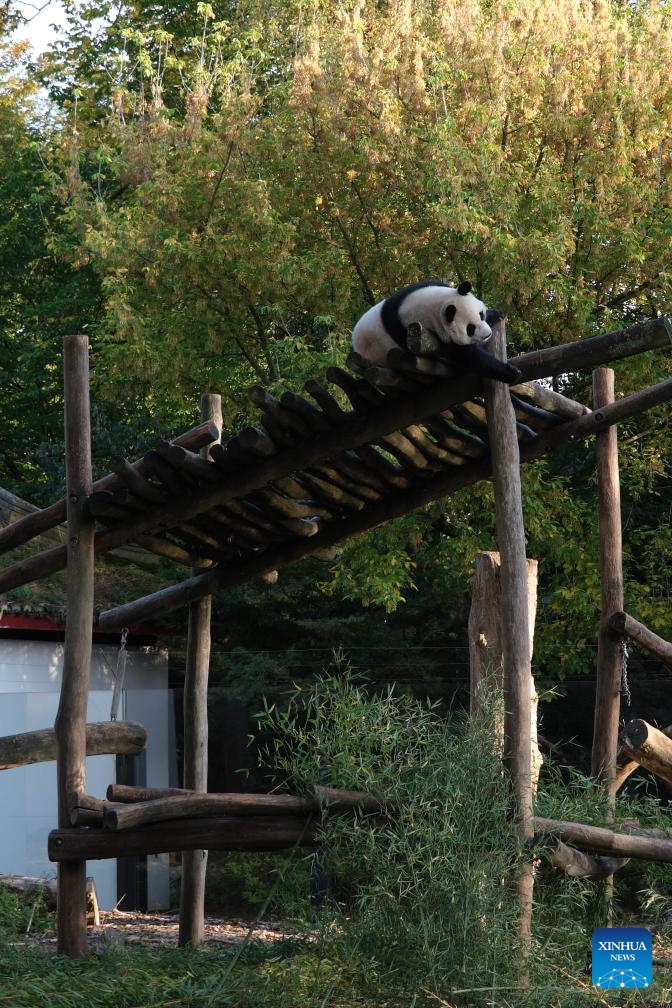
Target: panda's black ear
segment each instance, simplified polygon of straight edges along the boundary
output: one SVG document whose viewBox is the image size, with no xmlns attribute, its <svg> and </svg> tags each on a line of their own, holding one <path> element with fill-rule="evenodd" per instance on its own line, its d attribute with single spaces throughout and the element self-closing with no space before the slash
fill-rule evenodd
<svg viewBox="0 0 672 1008">
<path fill-rule="evenodd" d="M 450 324 L 453 320 L 456 314 L 457 309 L 455 304 L 448 304 L 443 311 L 444 319 L 447 324 Z"/>
<path fill-rule="evenodd" d="M 470 293 L 472 289 L 471 283 L 469 281 L 465 281 L 460 283 L 457 289 L 458 294 L 464 296 Z"/>
</svg>

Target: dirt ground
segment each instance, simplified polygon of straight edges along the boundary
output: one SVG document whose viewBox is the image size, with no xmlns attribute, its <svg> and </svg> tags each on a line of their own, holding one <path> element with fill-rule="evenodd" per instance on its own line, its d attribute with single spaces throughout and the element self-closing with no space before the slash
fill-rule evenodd
<svg viewBox="0 0 672 1008">
<path fill-rule="evenodd" d="M 116 910 L 100 912 L 101 927 L 89 926 L 88 931 L 90 948 L 119 945 L 130 947 L 135 946 L 178 946 L 179 916 L 177 912 L 151 914 Z M 212 947 L 220 945 L 236 945 L 246 940 L 251 928 L 254 941 L 268 943 L 294 936 L 296 932 L 272 922 L 248 922 L 206 917 L 204 944 Z M 56 935 L 52 932 L 46 932 L 36 938 L 42 946 L 56 946 Z"/>
</svg>

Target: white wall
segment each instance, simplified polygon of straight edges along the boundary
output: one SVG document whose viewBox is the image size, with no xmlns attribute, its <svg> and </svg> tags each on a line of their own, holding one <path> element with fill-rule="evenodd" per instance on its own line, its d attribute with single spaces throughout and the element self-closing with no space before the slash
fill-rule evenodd
<svg viewBox="0 0 672 1008">
<path fill-rule="evenodd" d="M 54 876 L 56 867 L 47 858 L 47 835 L 57 824 L 56 766 L 53 762 L 0 771 L 0 874 Z M 63 660 L 63 644 L 58 642 L 0 639 L 0 736 L 52 727 L 58 706 Z M 167 653 L 157 648 L 128 648 L 124 692 L 118 717 L 141 722 L 149 732 L 146 749 L 147 785 L 159 787 L 169 786 L 169 769 L 174 756 L 172 747 L 171 698 L 167 688 Z M 117 647 L 93 644 L 88 721 L 104 721 L 110 718 L 112 692 L 119 651 Z M 117 904 L 116 860 L 89 861 L 86 873 L 95 879 L 100 905 L 108 910 Z M 148 900 L 150 910 L 168 906 L 168 854 L 148 858 Z M 86 787 L 89 794 L 104 798 L 108 784 L 115 782 L 115 756 L 106 755 L 87 758 Z"/>
</svg>

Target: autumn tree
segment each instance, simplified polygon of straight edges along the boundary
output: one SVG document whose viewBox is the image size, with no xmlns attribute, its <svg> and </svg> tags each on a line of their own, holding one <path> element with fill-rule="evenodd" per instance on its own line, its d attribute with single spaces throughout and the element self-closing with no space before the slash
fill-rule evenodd
<svg viewBox="0 0 672 1008">
<path fill-rule="evenodd" d="M 55 94 L 63 111 L 64 190 L 70 234 L 77 236 L 74 263 L 95 269 L 104 287 L 105 311 L 95 328 L 96 358 L 108 389 L 130 382 L 157 411 L 179 410 L 206 387 L 225 393 L 230 420 L 245 409 L 244 387 L 252 381 L 295 387 L 331 360 L 343 361 L 352 323 L 365 307 L 401 284 L 426 275 L 471 280 L 481 297 L 508 312 L 510 352 L 581 338 L 670 310 L 670 150 L 672 29 L 666 3 L 568 0 L 502 3 L 409 0 L 291 3 L 249 1 L 240 5 L 187 4 L 182 22 L 169 4 L 116 4 L 114 23 L 98 22 L 95 70 L 85 29 L 109 4 L 71 4 L 77 27 L 53 59 L 61 61 Z M 464 588 L 474 549 L 493 546 L 488 489 L 427 509 L 426 517 L 377 534 L 377 548 L 356 542 L 338 571 L 339 587 L 392 607 L 421 572 L 449 564 Z M 545 554 L 551 628 L 568 609 L 578 634 L 587 632 L 596 600 L 589 461 L 562 456 L 531 468 L 525 482 L 531 553 Z M 657 416 L 624 430 L 625 492 L 651 519 L 630 559 L 636 601 L 646 604 L 646 579 L 665 597 L 661 572 L 641 558 L 652 555 L 666 474 L 664 421 Z M 618 367 L 625 390 L 656 379 L 663 367 L 662 355 Z M 585 396 L 587 375 L 566 376 L 565 387 Z M 64 76 L 63 67 L 88 69 L 82 79 Z M 396 558 L 395 565 L 377 563 L 380 548 Z M 655 607 L 661 633 L 666 620 L 662 604 Z"/>
</svg>

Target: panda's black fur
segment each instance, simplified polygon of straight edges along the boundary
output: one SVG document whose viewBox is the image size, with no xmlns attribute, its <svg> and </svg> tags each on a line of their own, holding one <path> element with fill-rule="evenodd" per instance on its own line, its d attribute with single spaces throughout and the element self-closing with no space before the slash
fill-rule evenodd
<svg viewBox="0 0 672 1008">
<path fill-rule="evenodd" d="M 449 363 L 459 373 L 475 373 L 511 384 L 519 382 L 523 376 L 518 369 L 496 358 L 481 346 L 491 335 L 490 325 L 503 317 L 500 311 L 487 308 L 471 294 L 471 285 L 464 281 L 456 289 L 443 282 L 427 280 L 405 286 L 369 310 L 359 321 L 353 331 L 353 347 L 361 355 L 375 363 L 384 363 L 385 348 L 394 344 L 408 351 L 407 328 L 410 322 L 417 321 L 434 334 L 439 342 L 438 355 Z M 471 312 L 471 320 L 462 326 L 463 332 L 451 336 L 458 312 L 462 310 L 462 297 L 465 311 Z M 436 297 L 429 290 L 426 298 L 414 299 L 410 296 L 427 288 L 436 288 Z M 409 313 L 408 306 L 409 298 L 418 306 Z M 448 298 L 441 297 L 441 288 L 449 293 Z M 405 320 L 401 313 L 406 305 L 407 310 Z M 454 303 L 445 304 L 446 299 Z M 440 302 L 441 312 L 437 314 Z"/>
</svg>

